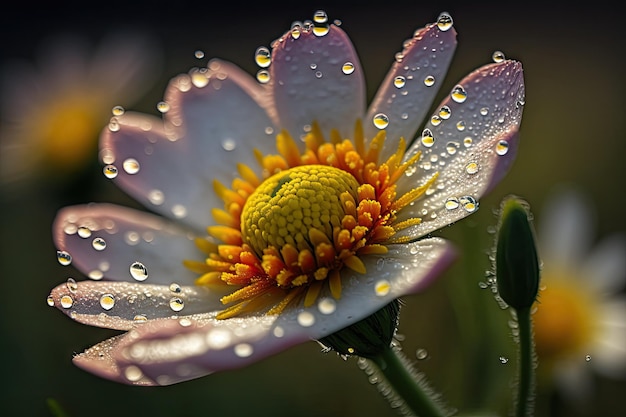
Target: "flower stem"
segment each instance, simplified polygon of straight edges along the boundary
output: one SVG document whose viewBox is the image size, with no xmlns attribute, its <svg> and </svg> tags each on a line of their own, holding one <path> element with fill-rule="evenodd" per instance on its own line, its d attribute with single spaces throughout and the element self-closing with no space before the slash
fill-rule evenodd
<svg viewBox="0 0 626 417">
<path fill-rule="evenodd" d="M 519 354 L 518 359 L 518 391 L 515 417 L 526 417 L 531 416 L 534 403 L 535 363 L 535 359 L 534 344 L 532 330 L 532 322 L 530 308 L 524 308 L 516 311 L 518 324 L 518 349 Z"/>
<path fill-rule="evenodd" d="M 385 378 L 388 383 L 403 401 L 408 408 L 417 416 L 440 417 L 444 417 L 448 414 L 440 403 L 435 398 L 436 395 L 430 387 L 428 387 L 422 375 L 418 373 L 404 356 L 398 349 L 391 347 L 382 350 L 376 355 L 371 358 Z"/>
</svg>

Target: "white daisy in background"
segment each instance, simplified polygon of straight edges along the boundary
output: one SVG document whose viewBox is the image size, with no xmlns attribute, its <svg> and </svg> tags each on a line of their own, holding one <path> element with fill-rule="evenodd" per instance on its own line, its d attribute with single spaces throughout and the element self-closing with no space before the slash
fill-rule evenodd
<svg viewBox="0 0 626 417">
<path fill-rule="evenodd" d="M 538 244 L 542 265 L 541 286 L 536 311 L 533 317 L 536 347 L 539 361 L 538 378 L 539 386 L 550 387 L 553 382 L 570 401 L 581 401 L 588 397 L 591 392 L 593 372 L 612 378 L 626 378 L 626 298 L 623 291 L 626 281 L 626 236 L 619 233 L 603 238 L 592 248 L 595 220 L 591 206 L 582 193 L 572 189 L 565 189 L 557 193 L 549 200 L 538 218 Z"/>
<path fill-rule="evenodd" d="M 20 183 L 24 180 L 43 178 L 57 180 L 78 172 L 93 161 L 101 128 L 116 111 L 121 111 L 123 107 L 134 104 L 154 85 L 160 70 L 161 52 L 157 44 L 144 34 L 119 32 L 108 35 L 95 47 L 85 38 L 78 35 L 61 35 L 42 42 L 35 62 L 24 60 L 4 60 L 0 74 L 0 182 L 6 184 Z"/>
</svg>

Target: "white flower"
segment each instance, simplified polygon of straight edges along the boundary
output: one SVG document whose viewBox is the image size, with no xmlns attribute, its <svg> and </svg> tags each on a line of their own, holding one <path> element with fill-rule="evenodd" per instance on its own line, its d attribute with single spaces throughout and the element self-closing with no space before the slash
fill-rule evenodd
<svg viewBox="0 0 626 417">
<path fill-rule="evenodd" d="M 514 159 L 524 101 L 523 71 L 520 62 L 502 59 L 478 69 L 459 82 L 424 125 L 424 119 L 447 70 L 457 42 L 450 15 L 442 14 L 438 21 L 418 30 L 404 45 L 370 106 L 366 107 L 364 73 L 352 43 L 343 30 L 318 11 L 313 20 L 295 24 L 270 48 L 260 47 L 255 55 L 260 68 L 256 80 L 233 64 L 217 60 L 172 79 L 165 94 L 164 119 L 128 112 L 114 119 L 101 135 L 101 156 L 106 175 L 159 216 L 102 203 L 61 209 L 53 227 L 61 264 L 70 262 L 90 277 L 92 281 L 70 281 L 53 289 L 47 301 L 81 323 L 128 331 L 95 346 L 73 359 L 78 366 L 111 380 L 142 385 L 166 385 L 249 364 L 294 345 L 327 336 L 370 315 L 401 296 L 422 290 L 453 260 L 452 245 L 429 234 L 476 211 L 479 199 L 500 180 Z"/>
<path fill-rule="evenodd" d="M 541 384 L 556 382 L 570 401 L 580 401 L 590 396 L 593 371 L 612 378 L 626 378 L 626 299 L 621 291 L 626 283 L 626 236 L 618 233 L 605 237 L 592 249 L 595 221 L 591 206 L 585 195 L 574 189 L 566 189 L 556 193 L 549 201 L 539 217 L 538 239 L 539 253 L 542 260 L 541 286 L 536 311 L 533 317 L 536 346 L 539 362 L 539 380 Z"/>
</svg>

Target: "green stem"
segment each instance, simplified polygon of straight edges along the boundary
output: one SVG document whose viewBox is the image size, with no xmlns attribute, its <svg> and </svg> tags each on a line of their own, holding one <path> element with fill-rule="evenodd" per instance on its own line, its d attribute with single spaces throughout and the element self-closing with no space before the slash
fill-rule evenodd
<svg viewBox="0 0 626 417">
<path fill-rule="evenodd" d="M 527 417 L 531 415 L 534 401 L 534 383 L 535 357 L 530 308 L 517 310 L 519 352 L 518 363 L 518 392 L 516 408 L 516 417 Z"/>
<path fill-rule="evenodd" d="M 405 403 L 407 407 L 411 409 L 415 415 L 429 417 L 445 417 L 447 414 L 441 405 L 434 400 L 432 390 L 425 383 L 398 350 L 388 347 L 370 359 L 377 365 L 379 369 L 393 389 L 402 399 Z"/>
</svg>

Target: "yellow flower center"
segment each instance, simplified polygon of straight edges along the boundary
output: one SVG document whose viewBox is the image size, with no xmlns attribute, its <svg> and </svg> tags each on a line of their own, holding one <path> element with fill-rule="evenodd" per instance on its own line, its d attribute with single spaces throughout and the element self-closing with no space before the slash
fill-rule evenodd
<svg viewBox="0 0 626 417">
<path fill-rule="evenodd" d="M 224 209 L 214 208 L 212 213 L 217 225 L 208 227 L 208 233 L 220 244 L 199 238 L 196 245 L 208 255 L 204 262 L 184 261 L 187 267 L 201 274 L 196 283 L 200 285 L 218 286 L 228 294 L 220 299 L 227 307 L 216 317 L 223 318 L 255 313 L 278 314 L 291 303 L 302 301 L 305 306 L 311 306 L 325 290 L 337 300 L 341 297 L 341 272 L 345 268 L 362 275 L 367 272 L 362 256 L 387 253 L 387 244 L 404 242 L 406 238 L 393 237 L 397 232 L 420 222 L 420 217 L 397 221 L 397 214 L 406 206 L 422 196 L 437 178 L 437 173 L 423 184 L 397 197 L 396 183 L 409 167 L 414 167 L 420 156 L 419 152 L 405 160 L 406 142 L 400 139 L 397 151 L 384 161 L 379 162 L 379 153 L 385 143 L 385 131 L 380 131 L 366 147 L 361 124 L 357 122 L 353 140 L 341 139 L 336 131 L 332 131 L 330 141 L 326 141 L 316 123 L 305 139 L 305 149 L 302 153 L 292 138 L 285 130 L 277 135 L 278 156 L 255 153 L 262 170 L 262 179 L 247 165 L 238 164 L 239 178 L 234 179 L 230 188 L 218 182 L 213 183 L 216 193 L 224 202 Z"/>
<path fill-rule="evenodd" d="M 536 349 L 540 362 L 545 369 L 550 369 L 555 362 L 576 355 L 586 355 L 585 349 L 593 338 L 596 301 L 592 297 L 590 291 L 577 285 L 582 280 L 573 280 L 564 273 L 545 271 L 542 279 L 547 283 L 539 294 L 537 309 L 533 317 Z"/>
</svg>

